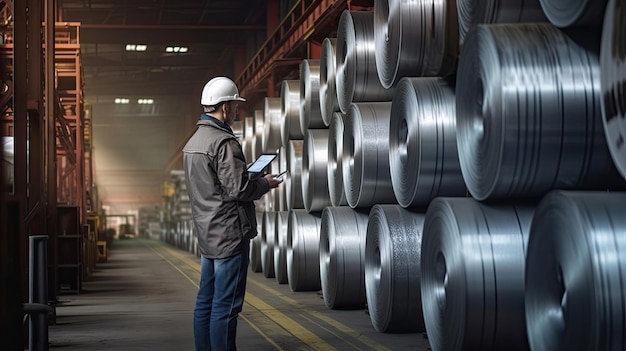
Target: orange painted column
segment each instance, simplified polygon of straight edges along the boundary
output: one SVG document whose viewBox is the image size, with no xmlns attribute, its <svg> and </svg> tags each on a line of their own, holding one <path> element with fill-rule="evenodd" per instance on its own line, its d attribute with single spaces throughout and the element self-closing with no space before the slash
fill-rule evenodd
<svg viewBox="0 0 626 351">
<path fill-rule="evenodd" d="M 266 37 L 269 38 L 274 31 L 278 26 L 280 22 L 280 0 L 267 0 L 266 26 Z"/>
<path fill-rule="evenodd" d="M 322 44 L 318 42 L 314 41 L 310 41 L 309 44 L 309 58 L 312 59 L 319 59 L 321 58 Z"/>
</svg>

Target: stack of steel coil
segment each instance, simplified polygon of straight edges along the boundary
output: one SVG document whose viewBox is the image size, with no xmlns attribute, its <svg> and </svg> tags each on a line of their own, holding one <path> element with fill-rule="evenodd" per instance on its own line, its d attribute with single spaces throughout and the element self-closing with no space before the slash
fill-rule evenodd
<svg viewBox="0 0 626 351">
<path fill-rule="evenodd" d="M 482 24 L 509 23 L 532 22 L 543 22 L 547 20 L 541 7 L 539 0 L 511 1 L 487 0 L 456 0 L 458 13 L 459 31 L 459 42 L 462 44 L 466 35 L 475 25 Z"/>
<path fill-rule="evenodd" d="M 251 240 L 249 252 L 250 267 L 253 272 L 262 272 L 262 263 L 261 256 L 263 221 L 263 212 L 256 211 L 257 232 L 258 234 Z"/>
<path fill-rule="evenodd" d="M 554 191 L 545 197 L 539 205 L 532 221 L 526 261 L 526 289 L 525 298 L 528 338 L 532 350 L 625 350 L 626 306 L 624 299 L 626 292 L 626 219 L 624 215 L 625 193 Z"/>
<path fill-rule="evenodd" d="M 243 133 L 242 148 L 244 152 L 244 156 L 247 162 L 252 162 L 254 159 L 253 153 L 254 131 L 254 117 L 244 117 L 244 128 Z"/>
<path fill-rule="evenodd" d="M 601 59 L 601 85 L 604 129 L 610 151 L 614 162 L 622 176 L 626 179 L 626 133 L 626 23 L 626 4 L 619 0 L 612 0 L 607 7 L 602 36 Z"/>
<path fill-rule="evenodd" d="M 342 112 L 346 114 L 352 102 L 387 101 L 391 100 L 392 90 L 384 89 L 379 80 L 375 68 L 374 31 L 372 12 L 359 12 L 343 11 L 338 25 L 336 61 L 336 85 L 338 102 Z"/>
<path fill-rule="evenodd" d="M 237 121 L 233 121 L 230 126 L 233 133 L 238 139 L 238 140 L 242 140 L 244 129 L 243 121 L 239 120 L 235 120 Z"/>
<path fill-rule="evenodd" d="M 262 146 L 263 152 L 273 153 L 282 145 L 281 130 L 282 117 L 281 114 L 281 99 L 277 97 L 266 97 L 264 100 L 264 129 L 262 135 Z"/>
<path fill-rule="evenodd" d="M 308 211 L 321 211 L 325 207 L 331 204 L 328 189 L 327 165 L 328 159 L 328 139 L 329 131 L 326 129 L 309 129 L 305 137 L 302 155 L 302 192 L 304 204 L 304 208 Z"/>
<path fill-rule="evenodd" d="M 288 173 L 284 185 L 286 193 L 286 210 L 295 209 L 304 209 L 302 178 L 302 171 L 303 167 L 302 160 L 303 148 L 304 140 L 290 140 L 287 152 L 288 154 L 288 162 L 287 167 Z"/>
<path fill-rule="evenodd" d="M 261 259 L 263 275 L 267 278 L 275 278 L 274 255 L 274 248 L 275 244 L 274 240 L 275 234 L 275 227 L 276 215 L 274 211 L 265 211 L 263 214 L 262 237 L 261 246 Z"/>
<path fill-rule="evenodd" d="M 458 31 L 457 12 L 453 1 L 428 0 L 424 1 L 382 0 L 375 2 L 374 12 L 376 60 L 375 59 L 377 74 L 383 86 L 388 88 L 394 86 L 402 77 L 421 76 L 442 76 L 454 71 L 458 54 Z"/>
<path fill-rule="evenodd" d="M 421 251 L 421 294 L 425 325 L 431 347 L 435 351 L 456 350 L 528 350 L 525 325 L 524 294 L 525 251 L 534 208 L 519 206 L 490 206 L 484 205 L 471 198 L 437 198 L 429 206 L 424 224 Z"/>
<path fill-rule="evenodd" d="M 436 196 L 465 196 L 466 189 L 460 168 L 456 138 L 456 126 L 455 97 L 453 87 L 442 78 L 403 78 L 396 88 L 392 102 L 389 142 L 389 159 L 393 190 L 400 205 L 404 207 L 416 206 L 425 208 Z"/>
<path fill-rule="evenodd" d="M 379 204 L 397 203 L 392 187 L 389 164 L 389 123 L 391 107 L 391 102 L 378 102 L 374 103 L 353 103 L 344 120 L 343 157 L 342 166 L 344 185 L 347 201 L 351 207 L 367 207 Z"/>
<path fill-rule="evenodd" d="M 371 321 L 375 329 L 380 332 L 411 332 L 424 331 L 424 325 L 422 317 L 422 305 L 420 295 L 420 256 L 424 215 L 411 212 L 397 205 L 375 205 L 370 212 L 367 226 L 365 250 L 365 276 L 367 305 Z"/>
<path fill-rule="evenodd" d="M 300 80 L 286 80 L 282 82 L 281 89 L 281 114 L 282 118 L 281 123 L 281 136 L 283 146 L 287 147 L 289 140 L 301 140 L 304 138 L 300 123 Z"/>
<path fill-rule="evenodd" d="M 280 197 L 282 196 L 281 192 L 283 187 L 277 187 L 275 188 L 271 188 L 268 193 L 262 197 L 266 200 L 267 206 L 267 211 L 281 211 L 281 201 Z M 270 163 L 269 170 L 269 174 L 280 174 L 281 170 L 281 166 L 280 157 L 278 156 Z"/>
<path fill-rule="evenodd" d="M 327 169 L 328 183 L 328 187 L 330 199 L 333 206 L 343 206 L 348 204 L 345 193 L 342 167 L 343 151 L 344 117 L 340 112 L 336 112 L 334 117 L 331 121 L 329 130 L 328 149 L 328 165 Z"/>
<path fill-rule="evenodd" d="M 368 214 L 346 207 L 326 207 L 322 213 L 320 236 L 320 273 L 323 296 L 326 305 L 333 309 L 356 309 L 363 308 L 366 302 L 364 273 L 365 265 L 365 237 L 367 230 Z"/>
<path fill-rule="evenodd" d="M 594 55 L 579 46 L 551 24 L 509 24 L 504 25 L 479 25 L 466 39 L 459 64 L 457 94 L 457 137 L 462 173 L 469 191 L 478 200 L 486 199 L 541 196 L 551 189 L 606 189 L 615 173 L 602 129 L 598 60 Z"/>
<path fill-rule="evenodd" d="M 306 129 L 325 128 L 321 113 L 319 87 L 320 89 L 320 60 L 304 59 L 301 64 L 300 71 L 300 124 L 302 132 L 306 137 Z"/>
<path fill-rule="evenodd" d="M 554 26 L 565 28 L 565 27 L 584 26 L 588 27 L 601 24 L 606 6 L 607 0 L 540 0 L 541 5 L 546 16 Z"/>
<path fill-rule="evenodd" d="M 318 213 L 309 213 L 305 210 L 291 210 L 289 214 L 288 225 L 287 250 L 287 268 L 288 282 L 289 286 L 292 291 L 318 291 L 321 287 L 320 277 L 319 252 L 320 228 L 321 220 Z"/>
<path fill-rule="evenodd" d="M 287 202 L 287 193 L 286 189 L 284 185 L 280 185 L 280 186 L 276 188 L 277 192 L 276 200 L 278 204 L 277 208 L 279 212 L 280 211 L 288 211 Z M 279 168 L 277 173 L 274 174 L 279 174 L 283 172 L 288 171 L 288 160 L 289 156 L 286 147 L 280 147 L 277 152 L 278 152 L 278 156 L 277 156 Z M 286 173 L 283 178 L 285 180 L 289 177 Z"/>
<path fill-rule="evenodd" d="M 287 271 L 287 243 L 288 225 L 289 211 L 280 211 L 276 212 L 274 246 L 274 268 L 276 281 L 280 284 L 286 284 L 288 280 Z"/>
<path fill-rule="evenodd" d="M 330 125 L 334 113 L 340 110 L 337 98 L 336 81 L 336 44 L 337 40 L 334 38 L 325 38 L 322 44 L 322 48 L 320 62 L 320 86 L 319 90 L 320 98 L 320 108 L 323 121 L 326 126 Z"/>
<path fill-rule="evenodd" d="M 263 143 L 264 121 L 264 111 L 260 110 L 254 110 L 254 134 L 252 146 L 253 160 L 260 156 L 263 152 Z M 252 160 L 249 161 L 252 162 Z"/>
</svg>

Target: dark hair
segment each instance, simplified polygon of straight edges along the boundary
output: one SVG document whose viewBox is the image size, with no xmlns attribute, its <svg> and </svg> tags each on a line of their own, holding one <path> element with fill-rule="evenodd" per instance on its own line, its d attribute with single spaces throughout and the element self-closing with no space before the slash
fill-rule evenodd
<svg viewBox="0 0 626 351">
<path fill-rule="evenodd" d="M 229 102 L 231 101 L 224 101 L 215 105 L 209 106 L 203 105 L 204 112 L 208 113 L 213 112 L 217 110 L 224 104 Z"/>
</svg>

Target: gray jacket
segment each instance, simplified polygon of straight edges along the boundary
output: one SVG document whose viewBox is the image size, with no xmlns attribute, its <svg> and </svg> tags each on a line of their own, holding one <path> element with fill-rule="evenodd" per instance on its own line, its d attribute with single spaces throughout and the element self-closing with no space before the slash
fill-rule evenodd
<svg viewBox="0 0 626 351">
<path fill-rule="evenodd" d="M 250 239 L 257 235 L 257 229 L 254 201 L 269 191 L 269 182 L 262 177 L 251 179 L 247 171 L 246 161 L 240 144 L 232 132 L 211 120 L 201 120 L 197 122 L 198 129 L 183 148 L 183 164 L 194 224 L 197 230 L 199 247 L 202 255 L 211 259 L 227 258 L 239 253 L 242 248 L 246 248 Z"/>
</svg>

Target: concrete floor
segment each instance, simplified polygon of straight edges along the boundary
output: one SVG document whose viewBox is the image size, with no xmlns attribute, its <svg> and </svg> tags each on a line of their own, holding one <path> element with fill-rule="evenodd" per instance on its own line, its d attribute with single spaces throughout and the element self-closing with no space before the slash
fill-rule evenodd
<svg viewBox="0 0 626 351">
<path fill-rule="evenodd" d="M 77 350 L 193 350 L 192 314 L 199 278 L 199 258 L 158 241 L 135 238 L 115 241 L 107 263 L 99 263 L 92 277 L 84 283 L 80 294 L 59 296 L 61 303 L 57 307 L 56 325 L 50 326 L 50 349 Z M 375 331 L 365 310 L 349 311 L 335 311 L 327 308 L 319 292 L 292 292 L 287 285 L 278 284 L 275 279 L 265 278 L 262 273 L 249 272 L 245 305 L 239 319 L 237 339 L 238 350 L 342 350 L 430 350 L 424 334 L 383 334 Z"/>
</svg>

